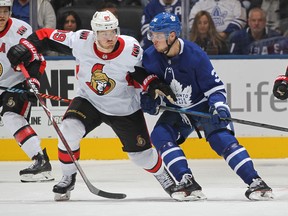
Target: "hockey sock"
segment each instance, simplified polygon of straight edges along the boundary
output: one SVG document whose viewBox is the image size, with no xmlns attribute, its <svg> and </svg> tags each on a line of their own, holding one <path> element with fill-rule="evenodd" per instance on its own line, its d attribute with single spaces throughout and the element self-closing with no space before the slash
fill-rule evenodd
<svg viewBox="0 0 288 216">
<path fill-rule="evenodd" d="M 10 112 L 5 112 L 2 118 L 5 126 L 10 126 L 6 128 L 11 132 L 21 148 L 29 157 L 31 160 L 33 156 L 34 156 L 38 154 L 38 152 L 42 153 L 42 150 L 40 146 L 40 140 L 36 133 L 23 116 L 16 113 Z"/>
<path fill-rule="evenodd" d="M 154 129 L 151 135 L 151 137 L 153 144 L 162 158 L 167 168 L 177 181 L 181 181 L 183 174 L 187 173 L 192 174 L 190 168 L 189 170 L 187 160 L 183 151 L 176 143 L 177 135 L 178 133 L 173 128 L 168 125 L 161 124 L 154 128 Z"/>
<path fill-rule="evenodd" d="M 237 173 L 245 183 L 249 184 L 251 183 L 253 178 L 255 178 L 259 177 L 255 169 L 254 168 L 253 163 L 248 153 L 244 147 L 240 145 L 239 145 L 237 140 L 232 134 L 225 130 L 226 131 L 221 131 L 216 133 L 209 136 L 208 140 L 211 146 L 216 153 L 224 158 L 228 164 L 232 169 L 235 173 Z"/>
</svg>

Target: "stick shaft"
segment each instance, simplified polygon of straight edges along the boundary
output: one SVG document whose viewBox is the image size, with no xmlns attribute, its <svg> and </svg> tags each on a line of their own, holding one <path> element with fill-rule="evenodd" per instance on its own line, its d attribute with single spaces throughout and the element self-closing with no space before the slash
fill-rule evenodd
<svg viewBox="0 0 288 216">
<path fill-rule="evenodd" d="M 71 103 L 72 100 L 70 99 L 63 98 L 59 96 L 52 95 L 41 93 L 36 93 L 38 94 L 43 98 L 53 100 L 67 103 Z M 23 93 L 27 92 L 27 91 L 23 89 L 11 88 L 0 86 L 0 89 L 3 90 L 10 92 L 21 93 Z"/>
<path fill-rule="evenodd" d="M 278 126 L 262 123 L 251 121 L 241 119 L 231 118 L 230 118 L 221 119 L 221 120 L 230 121 L 232 121 L 236 123 L 253 126 L 258 127 L 275 130 L 281 131 L 288 132 L 288 128 Z M 168 111 L 182 113 L 195 116 L 206 118 L 211 118 L 211 116 L 209 113 L 205 113 L 201 112 L 193 111 L 182 108 L 168 107 L 164 106 L 160 106 L 160 109 Z"/>
</svg>

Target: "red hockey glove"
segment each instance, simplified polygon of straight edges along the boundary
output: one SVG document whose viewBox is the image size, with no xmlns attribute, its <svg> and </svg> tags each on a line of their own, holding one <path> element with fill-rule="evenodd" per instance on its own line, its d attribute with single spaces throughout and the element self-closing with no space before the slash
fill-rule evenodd
<svg viewBox="0 0 288 216">
<path fill-rule="evenodd" d="M 36 103 L 37 101 L 37 99 L 34 93 L 33 94 L 33 90 L 30 87 L 28 83 L 28 81 L 24 81 L 23 84 L 23 88 L 27 90 L 27 92 L 22 93 L 20 97 L 23 101 L 29 101 L 33 103 Z M 31 84 L 35 86 L 38 92 L 39 92 L 40 86 L 40 82 L 35 78 L 30 78 L 29 80 Z"/>
<path fill-rule="evenodd" d="M 275 79 L 273 89 L 273 95 L 277 98 L 281 100 L 284 100 L 288 98 L 288 77 L 284 75 L 280 75 Z"/>
</svg>

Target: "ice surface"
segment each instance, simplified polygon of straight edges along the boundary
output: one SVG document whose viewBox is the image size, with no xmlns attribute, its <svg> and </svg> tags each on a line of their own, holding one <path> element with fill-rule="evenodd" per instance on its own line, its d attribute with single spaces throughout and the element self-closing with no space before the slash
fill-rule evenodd
<svg viewBox="0 0 288 216">
<path fill-rule="evenodd" d="M 229 169 L 224 160 L 213 160 L 189 160 L 189 165 L 196 179 L 203 189 L 203 193 L 208 197 L 208 200 L 195 202 L 177 202 L 171 199 L 164 191 L 152 175 L 137 167 L 128 160 L 96 161 L 98 160 L 84 161 L 79 161 L 85 173 L 93 185 L 104 190 L 114 192 L 122 192 L 127 194 L 127 198 L 123 200 L 112 200 L 96 196 L 90 193 L 80 176 L 78 174 L 75 190 L 71 192 L 71 197 L 70 201 L 62 202 L 55 202 L 52 190 L 53 185 L 61 179 L 61 175 L 60 164 L 56 161 L 52 161 L 53 173 L 56 179 L 54 182 L 44 183 L 20 183 L 18 174 L 19 170 L 27 167 L 32 163 L 28 162 L 0 162 L 0 216 L 7 216 L 90 216 L 183 216 L 288 216 L 288 159 L 284 159 L 254 160 L 256 169 L 260 175 L 273 190 L 276 198 L 272 201 L 248 201 L 244 195 L 247 187 L 237 175 Z"/>
</svg>

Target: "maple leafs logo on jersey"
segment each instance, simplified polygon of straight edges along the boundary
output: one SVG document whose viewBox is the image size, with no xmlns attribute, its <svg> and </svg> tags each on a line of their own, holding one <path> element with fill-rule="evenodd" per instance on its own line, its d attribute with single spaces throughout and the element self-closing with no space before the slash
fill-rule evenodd
<svg viewBox="0 0 288 216">
<path fill-rule="evenodd" d="M 183 89 L 182 83 L 181 85 L 176 79 L 173 79 L 170 84 L 171 89 L 172 89 L 176 96 L 177 100 L 174 104 L 183 107 L 185 107 L 192 104 L 191 98 L 192 92 L 192 88 L 191 86 L 187 86 Z"/>
<path fill-rule="evenodd" d="M 91 82 L 86 82 L 86 83 L 90 89 L 96 93 L 96 94 L 101 96 L 102 95 L 108 94 L 110 92 L 115 88 L 116 84 L 114 80 L 110 78 L 104 73 L 103 74 L 103 69 L 104 65 L 98 63 L 93 66 L 91 71 L 92 75 L 91 78 Z"/>
<path fill-rule="evenodd" d="M 22 26 L 17 30 L 17 34 L 18 34 L 22 36 L 27 30 L 28 29 L 24 26 Z"/>
</svg>

